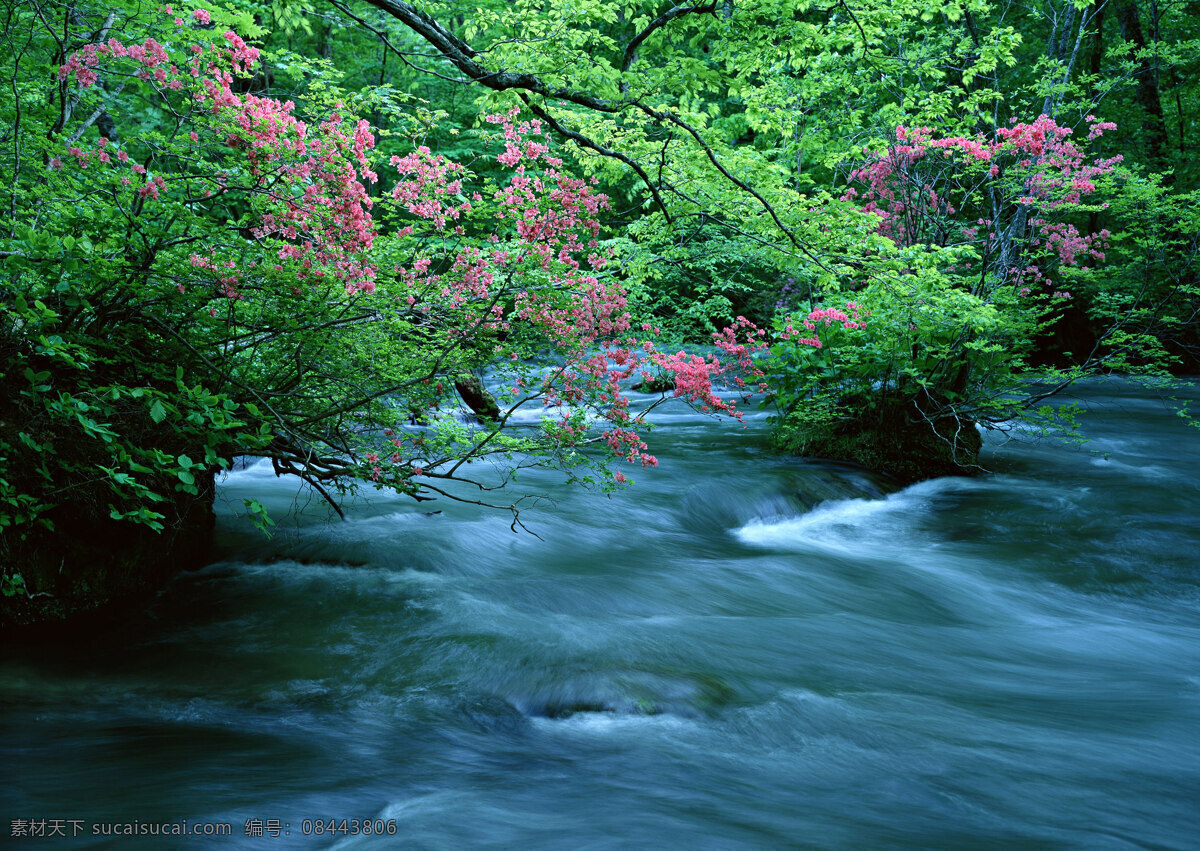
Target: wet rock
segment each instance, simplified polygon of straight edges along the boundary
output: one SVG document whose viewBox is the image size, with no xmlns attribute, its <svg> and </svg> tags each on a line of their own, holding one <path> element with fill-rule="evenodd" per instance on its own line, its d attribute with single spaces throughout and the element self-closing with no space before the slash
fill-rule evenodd
<svg viewBox="0 0 1200 851">
<path fill-rule="evenodd" d="M 668 373 L 661 373 L 657 375 L 645 378 L 632 386 L 633 391 L 648 393 L 661 393 L 670 392 L 675 389 L 675 384 L 673 376 Z"/>
<path fill-rule="evenodd" d="M 482 420 L 497 420 L 500 415 L 500 410 L 495 398 L 483 385 L 482 381 L 478 376 L 471 374 L 462 374 L 455 379 L 455 388 L 469 408 Z"/>
<path fill-rule="evenodd" d="M 804 471 L 791 495 L 804 510 L 810 510 L 818 504 L 829 501 L 852 499 L 880 499 L 900 489 L 899 483 L 887 477 L 853 465 L 835 465 L 829 462 L 821 462 Z"/>
</svg>

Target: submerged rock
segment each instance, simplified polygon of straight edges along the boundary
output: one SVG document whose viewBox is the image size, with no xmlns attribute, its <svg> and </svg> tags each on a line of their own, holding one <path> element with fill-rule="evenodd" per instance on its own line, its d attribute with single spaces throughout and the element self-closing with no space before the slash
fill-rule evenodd
<svg viewBox="0 0 1200 851">
<path fill-rule="evenodd" d="M 803 470 L 792 495 L 804 510 L 808 510 L 823 502 L 850 499 L 880 499 L 900 489 L 900 484 L 891 478 L 851 464 L 836 464 L 824 461 L 815 463 Z"/>
<path fill-rule="evenodd" d="M 517 697 L 509 697 L 508 702 L 525 716 L 560 720 L 583 714 L 607 714 L 617 716 L 643 716 L 669 714 L 684 717 L 697 717 L 711 715 L 733 702 L 734 690 L 717 676 L 709 674 L 659 674 L 644 672 L 627 672 L 616 676 L 595 675 L 580 677 L 534 689 Z"/>
<path fill-rule="evenodd" d="M 741 477 L 726 479 L 713 478 L 690 488 L 680 507 L 681 523 L 694 532 L 710 532 L 737 528 L 755 520 L 800 516 L 823 502 L 853 499 L 880 499 L 900 489 L 901 484 L 888 477 L 849 463 L 814 459 L 794 459 L 777 462 L 784 468 L 775 474 L 748 481 Z"/>
</svg>

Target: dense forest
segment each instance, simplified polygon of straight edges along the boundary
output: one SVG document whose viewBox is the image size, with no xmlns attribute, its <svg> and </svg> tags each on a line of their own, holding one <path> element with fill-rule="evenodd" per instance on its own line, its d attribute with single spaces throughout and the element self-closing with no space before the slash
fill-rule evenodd
<svg viewBox="0 0 1200 851">
<path fill-rule="evenodd" d="M 905 482 L 980 469 L 981 432 L 1015 426 L 1071 434 L 1077 410 L 1056 397 L 1080 378 L 1118 372 L 1162 383 L 1200 368 L 1200 155 L 1200 1 L 727 0 L 690 4 L 588 0 L 316 0 L 158 5 L 137 0 L 4 0 L 0 112 L 0 559 L 6 598 L 71 607 L 102 603 L 206 558 L 216 476 L 241 456 L 265 457 L 338 511 L 347 494 L 376 489 L 509 511 L 516 530 L 539 495 L 519 478 L 532 467 L 608 493 L 654 474 L 653 407 L 677 396 L 720 418 L 768 405 L 779 451 L 853 462 Z M 241 509 L 267 532 L 274 520 L 254 497 Z M 630 401 L 631 387 L 659 393 L 649 404 Z"/>
</svg>

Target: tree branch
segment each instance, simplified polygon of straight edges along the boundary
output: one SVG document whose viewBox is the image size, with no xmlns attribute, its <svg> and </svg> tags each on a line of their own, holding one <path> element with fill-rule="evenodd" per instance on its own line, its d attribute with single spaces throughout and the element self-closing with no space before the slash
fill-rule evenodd
<svg viewBox="0 0 1200 851">
<path fill-rule="evenodd" d="M 371 5 L 388 14 L 424 38 L 451 64 L 470 79 L 496 91 L 523 89 L 552 99 L 566 101 L 597 111 L 611 114 L 623 111 L 625 104 L 611 102 L 583 92 L 548 85 L 541 77 L 535 74 L 503 71 L 490 71 L 477 61 L 478 51 L 452 33 L 427 14 L 403 0 L 365 0 Z"/>
<path fill-rule="evenodd" d="M 89 117 L 83 121 L 80 125 L 68 138 L 65 142 L 63 146 L 68 147 L 74 144 L 86 131 L 93 124 L 107 111 L 106 106 L 102 105 L 97 107 Z M 112 98 L 114 99 L 121 94 L 127 84 L 123 82 L 112 94 Z"/>
<path fill-rule="evenodd" d="M 821 262 L 783 222 L 775 209 L 757 190 L 731 173 L 720 161 L 711 147 L 694 127 L 673 114 L 655 109 L 637 100 L 608 101 L 587 93 L 549 85 L 537 74 L 488 70 L 477 61 L 478 51 L 452 33 L 430 16 L 403 0 L 365 0 L 371 5 L 388 14 L 427 40 L 451 64 L 469 78 L 496 91 L 515 89 L 574 104 L 605 114 L 617 114 L 633 107 L 661 124 L 675 124 L 693 137 L 722 176 L 743 191 L 754 197 L 778 228 L 797 249 L 814 262 Z M 639 165 L 635 170 L 651 190 L 660 206 L 665 210 L 657 190 Z M 673 7 L 684 11 L 666 13 L 667 21 L 704 7 Z M 631 158 L 616 156 L 619 160 L 633 166 Z M 599 145 L 592 143 L 588 147 L 603 153 Z M 571 137 L 583 145 L 581 133 Z M 526 103 L 531 105 L 529 98 L 522 98 Z M 547 118 L 544 109 L 540 116 Z"/>
<path fill-rule="evenodd" d="M 675 6 L 658 17 L 634 37 L 626 47 L 623 56 L 620 71 L 625 72 L 629 70 L 636 58 L 637 47 L 651 34 L 673 20 L 688 14 L 697 13 L 715 13 L 717 5 L 715 1 L 704 5 L 690 6 Z"/>
<path fill-rule="evenodd" d="M 657 188 L 643 168 L 631 158 L 614 150 L 607 148 L 575 131 L 566 128 L 544 109 L 533 103 L 526 93 L 520 93 L 519 97 L 533 113 L 543 120 L 554 130 L 561 135 L 574 141 L 581 146 L 624 163 L 630 167 L 644 183 L 667 221 L 671 222 L 673 218 L 669 212 Z"/>
</svg>

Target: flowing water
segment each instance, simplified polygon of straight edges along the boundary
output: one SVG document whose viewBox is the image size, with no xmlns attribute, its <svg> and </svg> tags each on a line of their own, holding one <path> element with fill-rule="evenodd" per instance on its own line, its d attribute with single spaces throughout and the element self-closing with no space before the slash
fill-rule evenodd
<svg viewBox="0 0 1200 851">
<path fill-rule="evenodd" d="M 253 495 L 286 515 L 269 542 L 226 509 L 219 524 L 220 561 L 178 580 L 144 619 L 88 641 L 12 645 L 0 654 L 0 743 L 5 771 L 0 841 L 10 840 L 13 819 L 75 819 L 76 843 L 132 844 L 90 834 L 111 823 L 228 823 L 232 837 L 145 839 L 144 847 L 921 847 L 1196 848 L 1200 833 L 1200 438 L 1151 395 L 1126 383 L 1088 386 L 1087 444 L 1074 448 L 1024 435 L 989 442 L 985 457 L 994 474 L 978 479 L 939 479 L 898 490 L 847 466 L 770 456 L 761 417 L 742 430 L 675 409 L 652 436 L 661 467 L 637 473 L 637 487 L 610 498 L 569 490 L 533 475 L 521 481 L 529 490 L 551 489 L 557 502 L 523 516 L 538 536 L 511 533 L 508 517 L 469 507 L 379 497 L 355 504 L 342 524 L 261 463 L 227 477 L 221 496 L 231 504 Z M 359 836 L 316 830 L 354 818 L 393 823 L 395 835 Z M 260 824 L 282 831 L 279 839 L 246 836 Z"/>
</svg>

